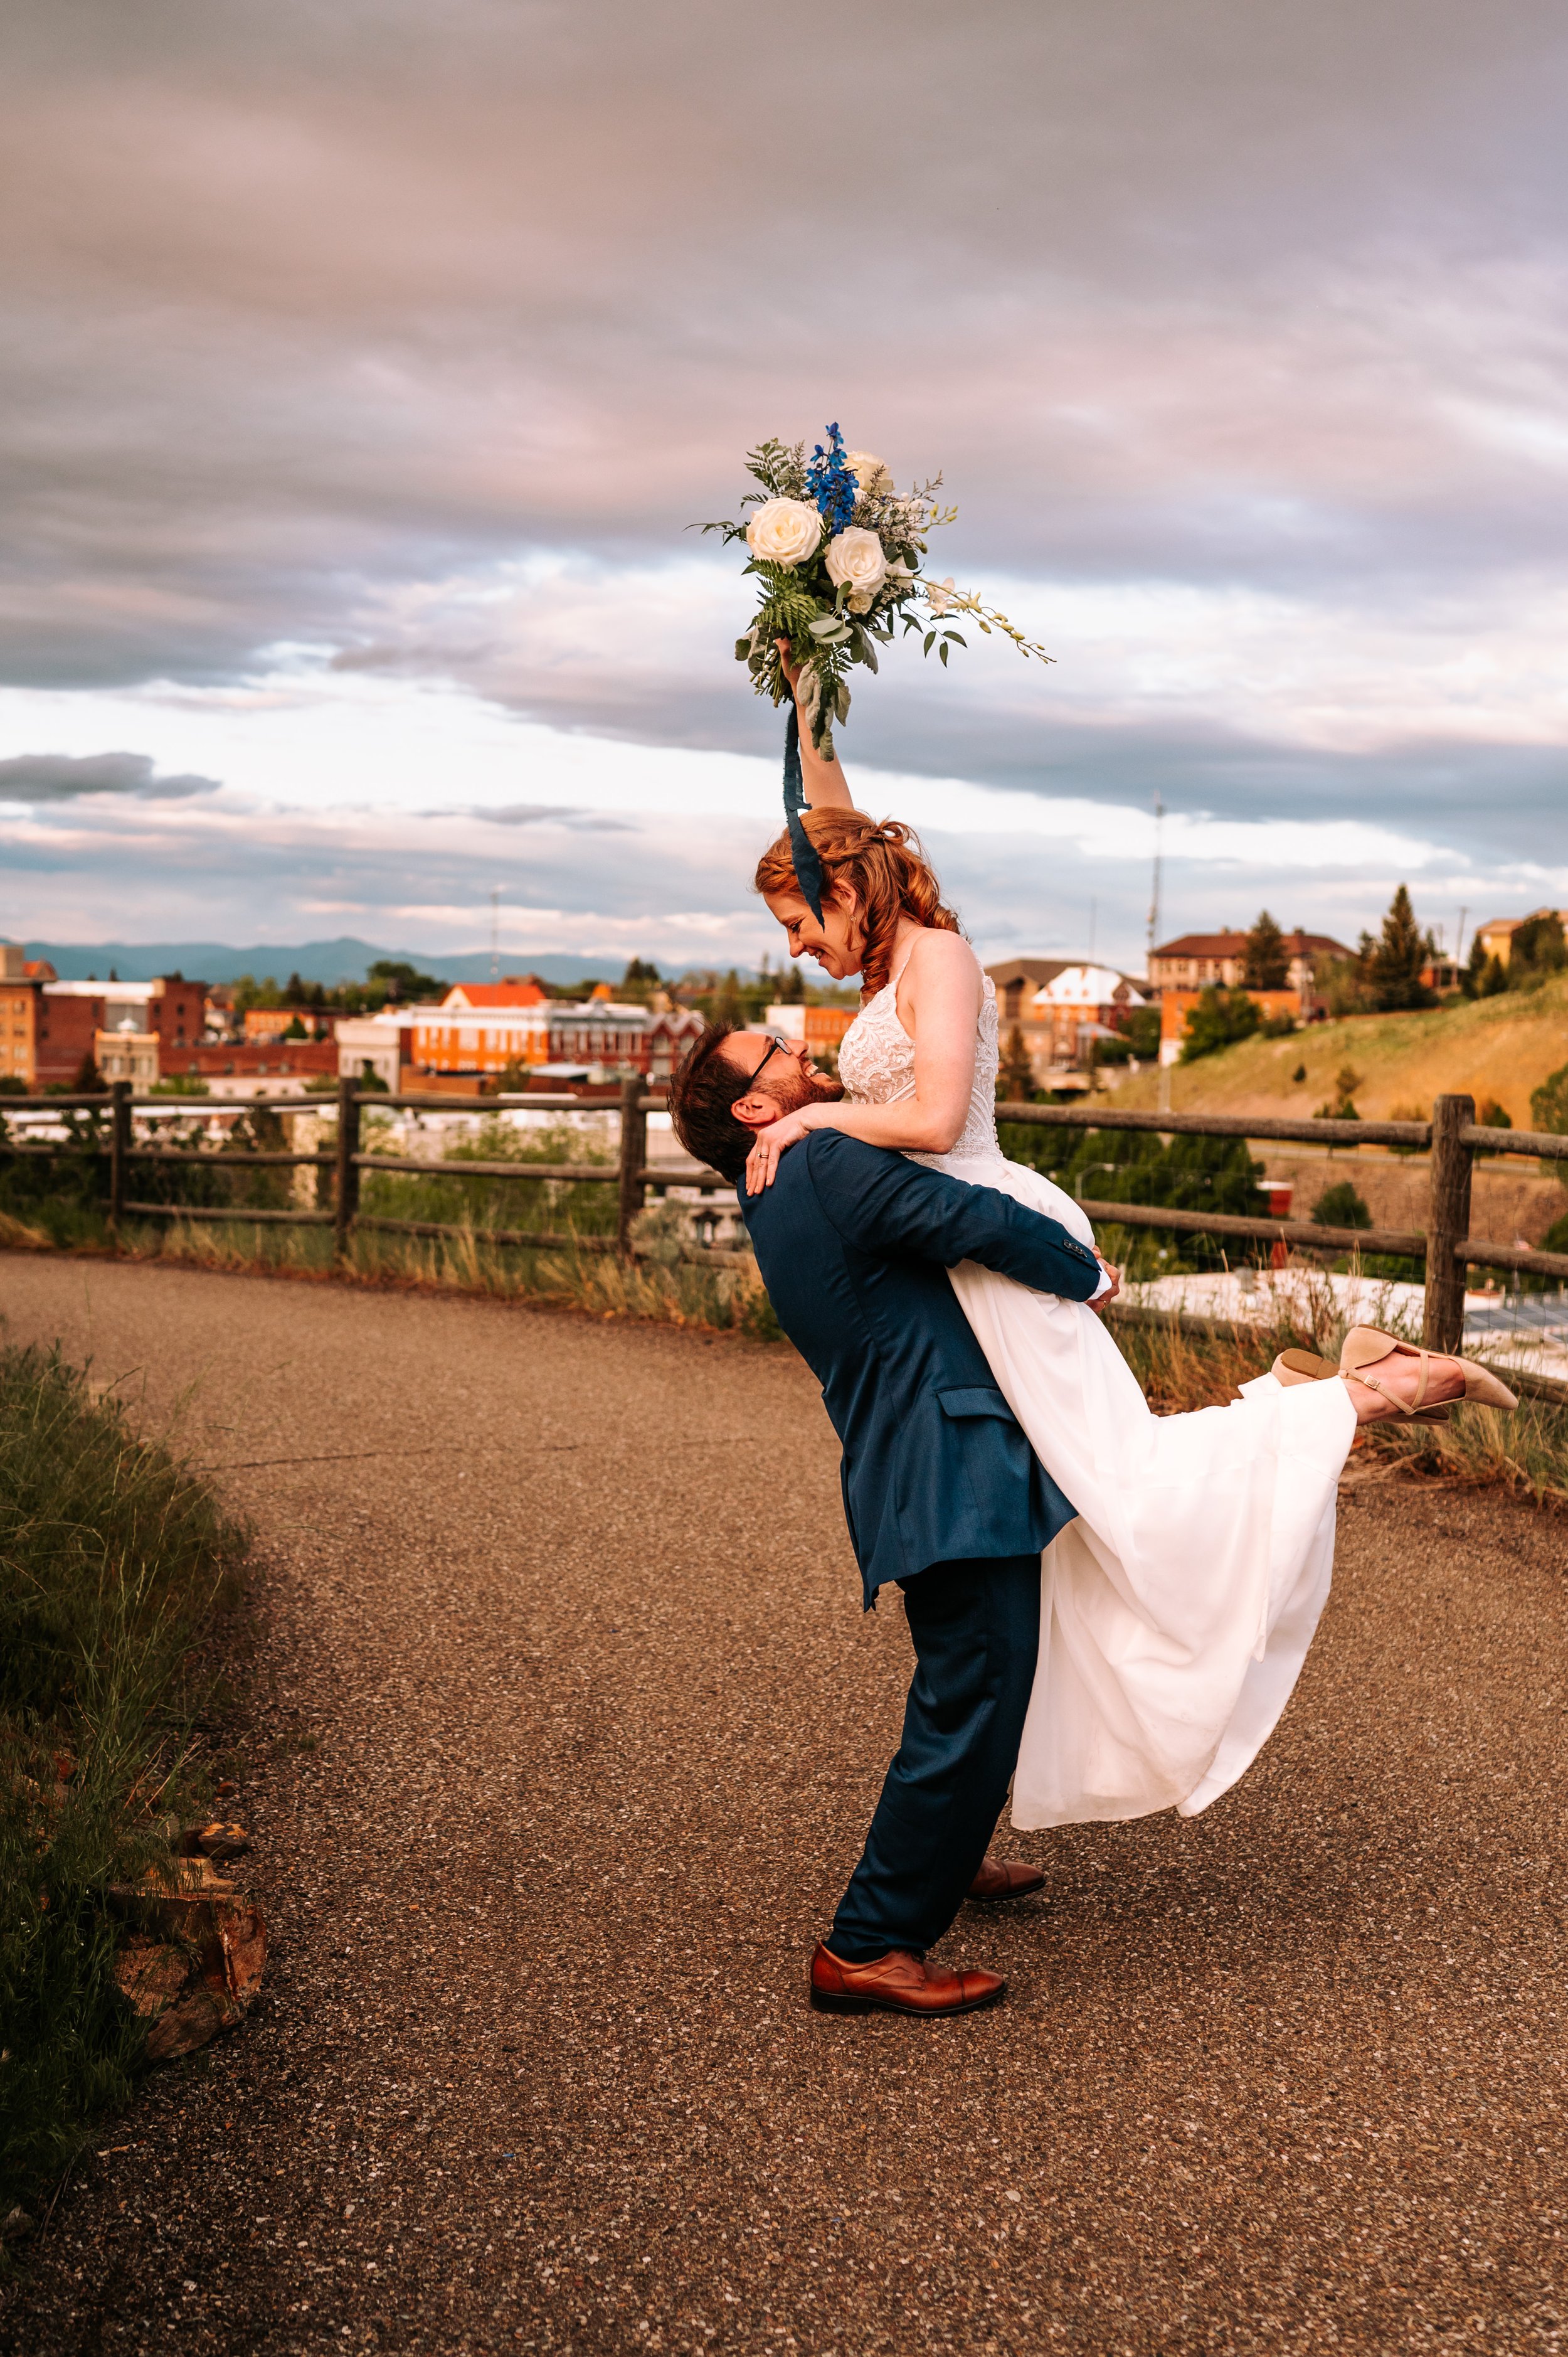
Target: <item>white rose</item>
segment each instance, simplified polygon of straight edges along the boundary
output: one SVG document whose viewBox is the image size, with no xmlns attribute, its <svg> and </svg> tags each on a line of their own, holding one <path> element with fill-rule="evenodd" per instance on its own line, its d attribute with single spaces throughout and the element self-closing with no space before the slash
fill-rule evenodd
<svg viewBox="0 0 1568 2357">
<path fill-rule="evenodd" d="M 926 600 L 930 613 L 937 618 L 948 613 L 956 602 L 952 595 L 955 586 L 953 576 L 949 576 L 940 586 L 927 581 L 925 586 Z"/>
<path fill-rule="evenodd" d="M 759 506 L 747 527 L 746 541 L 754 557 L 790 567 L 813 554 L 821 544 L 822 520 L 816 507 L 797 500 L 773 497 Z"/>
<path fill-rule="evenodd" d="M 849 601 L 851 610 L 860 614 L 868 610 L 887 573 L 886 558 L 878 536 L 869 529 L 851 526 L 832 537 L 826 554 L 826 570 L 835 586 L 849 585 L 851 591 Z"/>
<path fill-rule="evenodd" d="M 861 493 L 877 495 L 892 492 L 895 487 L 890 471 L 883 461 L 873 454 L 863 451 L 846 451 L 845 456 L 846 464 L 855 476 Z"/>
</svg>

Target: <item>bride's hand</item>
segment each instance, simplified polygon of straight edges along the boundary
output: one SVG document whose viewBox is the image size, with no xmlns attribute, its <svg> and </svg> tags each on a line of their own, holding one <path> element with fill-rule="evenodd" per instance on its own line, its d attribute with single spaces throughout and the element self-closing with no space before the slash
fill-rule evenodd
<svg viewBox="0 0 1568 2357">
<path fill-rule="evenodd" d="M 772 1184 L 782 1152 L 809 1135 L 815 1125 L 804 1111 L 785 1115 L 757 1135 L 746 1166 L 746 1193 L 755 1195 Z"/>
<path fill-rule="evenodd" d="M 781 638 L 776 641 L 779 654 L 781 668 L 792 692 L 798 699 L 802 665 L 793 661 L 790 654 L 790 641 Z"/>
<path fill-rule="evenodd" d="M 1101 1314 L 1118 1297 L 1121 1288 L 1122 1273 L 1120 1267 L 1108 1262 L 1097 1252 L 1096 1256 L 1105 1275 L 1111 1279 L 1109 1288 L 1090 1305 L 1098 1314 Z"/>
</svg>

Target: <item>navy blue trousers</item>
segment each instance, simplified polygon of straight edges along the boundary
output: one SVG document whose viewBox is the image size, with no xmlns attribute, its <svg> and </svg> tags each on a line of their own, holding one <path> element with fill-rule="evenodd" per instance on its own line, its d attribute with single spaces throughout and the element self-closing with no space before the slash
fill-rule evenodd
<svg viewBox="0 0 1568 2357">
<path fill-rule="evenodd" d="M 826 1945 L 844 1961 L 868 1962 L 897 1947 L 922 1953 L 949 1929 L 988 1847 L 1016 1760 L 1036 1663 L 1039 1634 L 1040 1556 L 1032 1555 L 942 1563 L 900 1584 L 918 1664 L 908 1695 L 900 1747 L 889 1767 L 864 1851 L 841 1903 Z"/>
</svg>

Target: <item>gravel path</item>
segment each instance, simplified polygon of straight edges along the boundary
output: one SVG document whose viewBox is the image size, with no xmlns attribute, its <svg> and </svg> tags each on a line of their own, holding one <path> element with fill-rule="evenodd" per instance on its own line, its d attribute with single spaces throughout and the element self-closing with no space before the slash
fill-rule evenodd
<svg viewBox="0 0 1568 2357">
<path fill-rule="evenodd" d="M 0 2302 L 6 2352 L 1012 2352 L 1551 2351 L 1568 2342 L 1563 2092 L 1565 1627 L 1563 1527 L 1499 1499 L 1366 1487 L 1346 1504 L 1335 1599 L 1286 1724 L 1247 1783 L 1205 1816 L 1011 1839 L 1049 1868 L 1046 1900 L 962 1921 L 946 1949 L 1014 1976 L 1004 2007 L 953 2025 L 814 2018 L 804 2006 L 804 1965 L 855 1853 L 897 1727 L 908 1651 L 897 1606 L 862 1620 L 838 1507 L 835 1447 L 808 1373 L 789 1351 L 438 1298 L 10 1254 L 0 1268 L 11 1338 L 60 1339 L 164 1412 L 183 1393 L 187 1434 L 262 1533 L 263 1639 L 242 1800 L 274 1946 L 265 1992 L 243 2030 L 158 2077 L 59 2203 L 27 2285 Z"/>
</svg>

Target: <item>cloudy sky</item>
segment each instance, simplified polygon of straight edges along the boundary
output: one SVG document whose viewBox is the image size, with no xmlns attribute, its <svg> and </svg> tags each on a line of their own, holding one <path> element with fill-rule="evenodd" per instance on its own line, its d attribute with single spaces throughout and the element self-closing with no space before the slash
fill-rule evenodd
<svg viewBox="0 0 1568 2357">
<path fill-rule="evenodd" d="M 785 11 L 611 0 L 13 0 L 1 34 L 0 245 L 7 318 L 0 385 L 0 932 L 59 940 L 362 936 L 434 952 L 484 946 L 498 887 L 504 947 L 725 963 L 778 944 L 746 879 L 777 813 L 780 726 L 731 658 L 752 597 L 736 562 L 683 528 L 735 511 L 747 444 L 843 425 L 905 479 L 942 470 L 959 511 L 934 568 L 983 589 L 1058 656 L 1048 671 L 979 639 L 947 675 L 902 650 L 860 688 L 841 748 L 865 804 L 915 820 L 985 953 L 1064 949 L 1141 960 L 1156 790 L 1167 806 L 1163 932 L 1274 913 L 1352 938 L 1407 877 L 1423 918 L 1443 928 L 1568 896 L 1568 15 L 1547 0 L 803 0 Z"/>
</svg>

